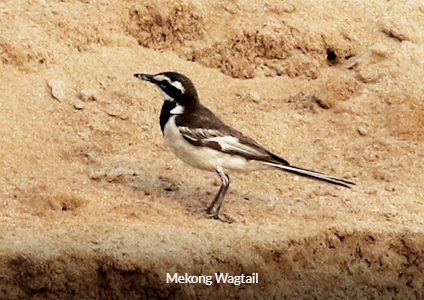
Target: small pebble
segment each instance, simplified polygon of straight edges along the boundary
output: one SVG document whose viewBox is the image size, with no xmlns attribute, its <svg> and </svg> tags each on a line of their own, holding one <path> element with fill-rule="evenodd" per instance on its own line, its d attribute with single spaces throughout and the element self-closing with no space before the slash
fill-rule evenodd
<svg viewBox="0 0 424 300">
<path fill-rule="evenodd" d="M 260 97 L 258 92 L 256 91 L 251 91 L 249 94 L 249 98 L 255 103 L 259 103 L 260 101 Z"/>
<path fill-rule="evenodd" d="M 120 106 L 116 104 L 108 104 L 106 108 L 106 110 L 107 114 L 111 116 L 121 118 L 119 119 L 125 120 L 129 118 L 129 116 L 127 112 Z"/>
<path fill-rule="evenodd" d="M 362 136 L 366 136 L 367 134 L 367 130 L 365 128 L 361 127 L 360 126 L 357 130 L 360 135 Z"/>
<path fill-rule="evenodd" d="M 47 84 L 51 91 L 51 94 L 53 97 L 54 98 L 60 102 L 64 101 L 67 97 L 66 95 L 66 91 L 67 87 L 64 81 L 55 79 L 47 81 Z"/>
<path fill-rule="evenodd" d="M 97 101 L 98 99 L 97 95 L 96 97 L 96 92 L 93 90 L 88 90 L 84 89 L 79 92 L 78 97 L 79 98 L 83 101 Z"/>
<path fill-rule="evenodd" d="M 83 110 L 85 107 L 85 103 L 78 98 L 70 98 L 72 99 L 68 99 L 69 104 L 73 106 L 75 109 L 79 110 Z"/>
<path fill-rule="evenodd" d="M 386 45 L 382 43 L 377 43 L 373 45 L 368 49 L 374 54 L 383 57 L 387 57 L 389 53 L 388 49 Z"/>
</svg>

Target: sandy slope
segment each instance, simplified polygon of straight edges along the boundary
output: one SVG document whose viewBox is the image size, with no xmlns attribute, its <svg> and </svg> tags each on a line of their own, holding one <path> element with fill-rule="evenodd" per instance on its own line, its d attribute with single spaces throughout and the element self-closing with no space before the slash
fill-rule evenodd
<svg viewBox="0 0 424 300">
<path fill-rule="evenodd" d="M 424 51 L 423 47 L 424 7 L 419 1 L 246 1 L 150 1 L 19 1 L 0 3 L 0 160 L 0 299 L 154 299 L 158 298 L 189 299 L 223 298 L 238 299 L 423 299 L 423 270 L 424 154 L 423 131 Z M 192 78 L 203 102 L 223 119 L 295 165 L 341 176 L 358 183 L 356 188 L 349 190 L 275 171 L 235 176 L 222 211 L 237 221 L 231 225 L 204 219 L 201 214 L 219 187 L 215 175 L 194 170 L 177 160 L 164 145 L 157 119 L 162 102 L 157 90 L 131 76 L 136 72 L 158 72 L 167 70 L 179 71 Z M 259 284 L 234 286 L 230 284 L 166 284 L 166 272 L 196 275 L 220 272 L 234 275 L 259 273 Z"/>
</svg>

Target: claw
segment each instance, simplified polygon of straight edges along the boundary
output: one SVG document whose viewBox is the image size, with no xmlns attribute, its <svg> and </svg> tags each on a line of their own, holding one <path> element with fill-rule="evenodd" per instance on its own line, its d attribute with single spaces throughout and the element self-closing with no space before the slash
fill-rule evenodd
<svg viewBox="0 0 424 300">
<path fill-rule="evenodd" d="M 225 223 L 230 224 L 231 224 L 235 221 L 227 216 L 225 218 L 221 218 L 218 214 L 214 213 L 208 212 L 208 209 L 204 215 L 205 218 L 210 219 L 218 220 Z"/>
</svg>

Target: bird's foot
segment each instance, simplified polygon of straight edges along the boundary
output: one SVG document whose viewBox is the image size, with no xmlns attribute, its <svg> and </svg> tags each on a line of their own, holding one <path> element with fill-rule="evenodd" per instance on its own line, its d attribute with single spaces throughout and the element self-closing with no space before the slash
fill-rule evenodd
<svg viewBox="0 0 424 300">
<path fill-rule="evenodd" d="M 227 216 L 223 217 L 219 216 L 219 214 L 210 212 L 209 213 L 208 209 L 204 215 L 205 218 L 209 219 L 213 219 L 218 220 L 225 223 L 230 224 L 231 224 L 236 221 L 232 219 Z"/>
</svg>

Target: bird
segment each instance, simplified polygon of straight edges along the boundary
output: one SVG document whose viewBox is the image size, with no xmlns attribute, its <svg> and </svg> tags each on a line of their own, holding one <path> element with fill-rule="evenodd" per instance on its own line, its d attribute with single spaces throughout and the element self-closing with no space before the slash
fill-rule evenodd
<svg viewBox="0 0 424 300">
<path fill-rule="evenodd" d="M 168 71 L 154 74 L 135 73 L 135 78 L 155 84 L 158 88 L 164 99 L 159 119 L 162 132 L 167 145 L 174 154 L 181 160 L 194 168 L 217 173 L 222 183 L 217 194 L 206 210 L 205 217 L 231 223 L 231 221 L 220 216 L 220 211 L 230 184 L 229 174 L 240 172 L 247 172 L 270 169 L 277 169 L 344 187 L 351 188 L 355 183 L 344 179 L 293 166 L 287 161 L 269 151 L 253 139 L 245 135 L 223 122 L 209 109 L 200 103 L 198 94 L 194 85 L 188 77 L 180 73 Z"/>
</svg>

